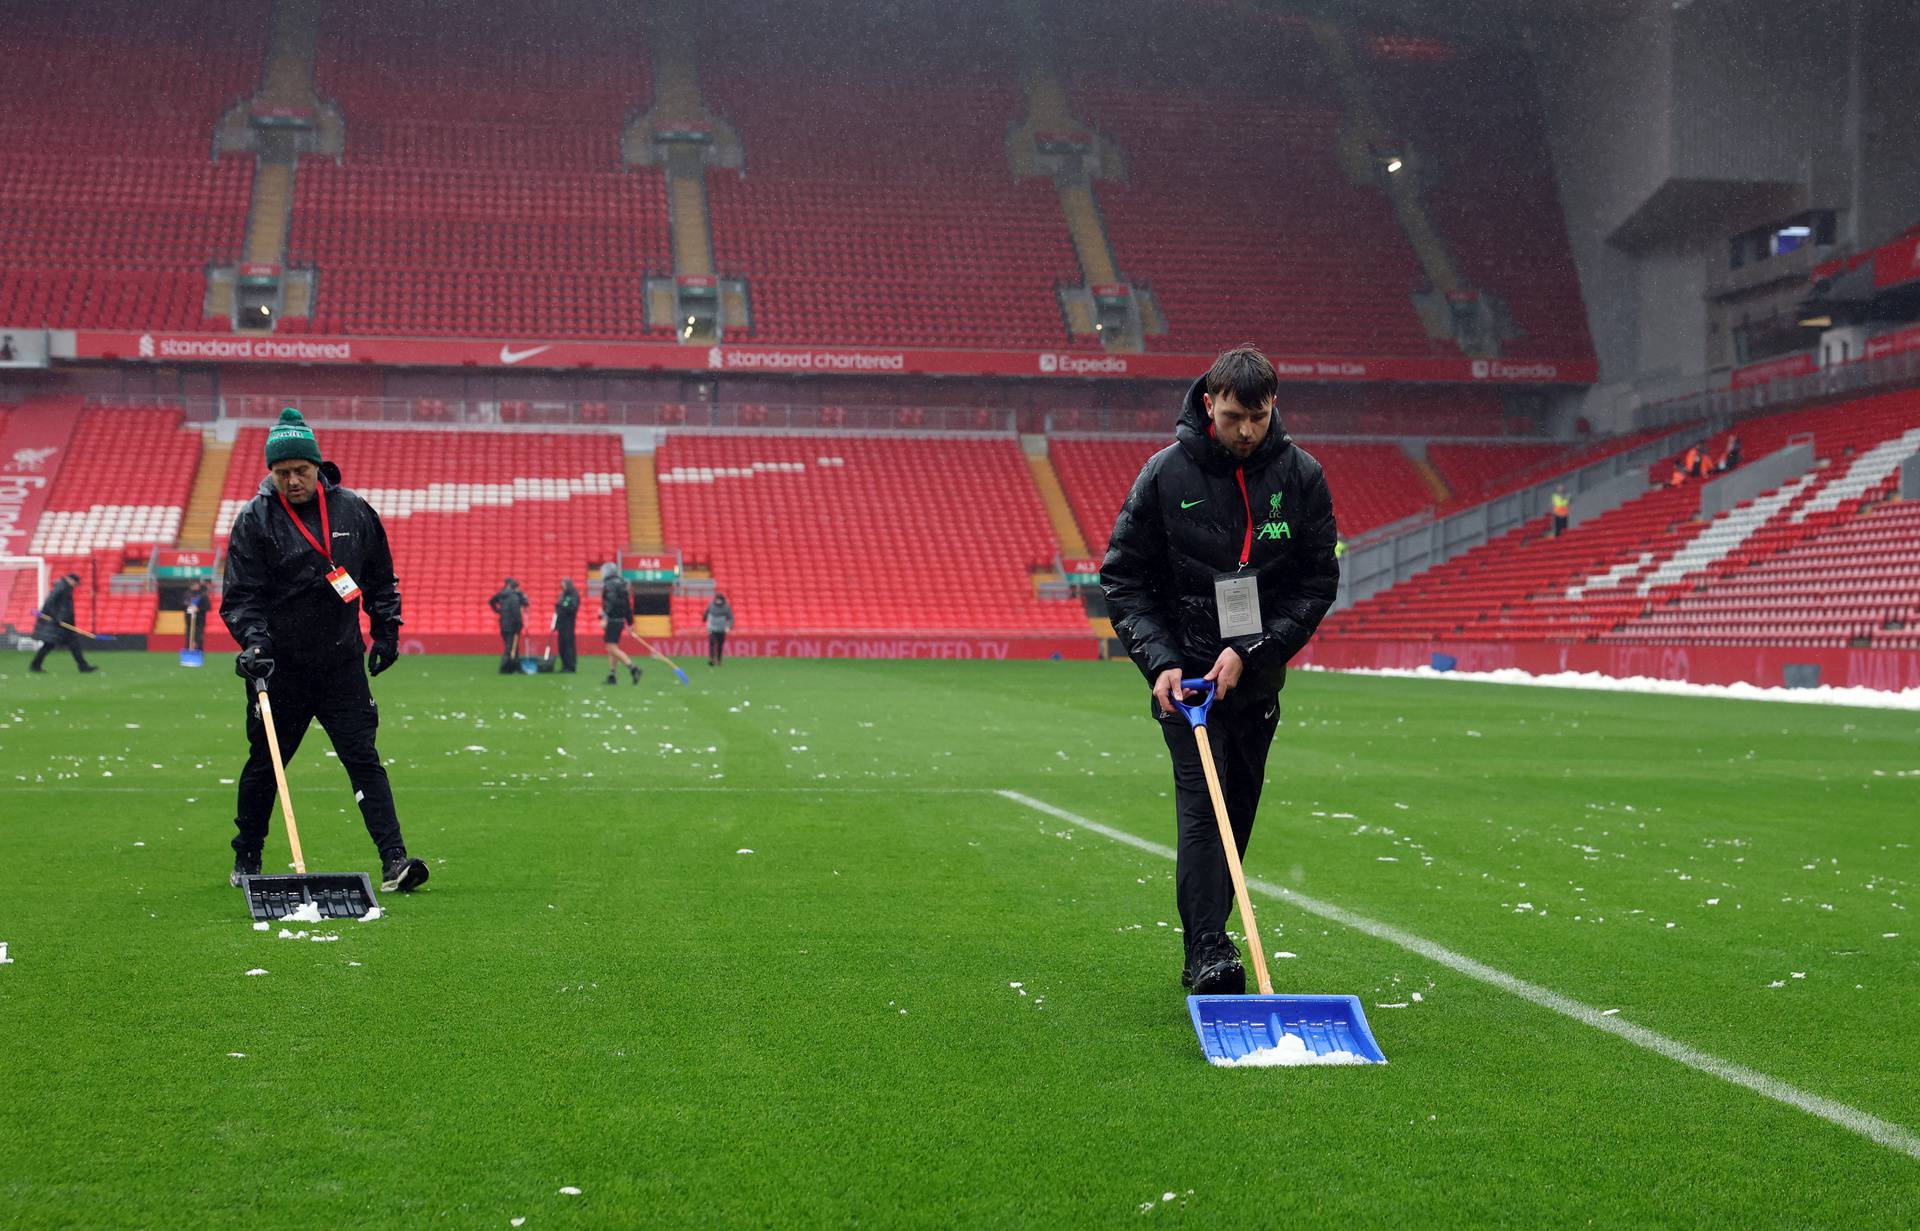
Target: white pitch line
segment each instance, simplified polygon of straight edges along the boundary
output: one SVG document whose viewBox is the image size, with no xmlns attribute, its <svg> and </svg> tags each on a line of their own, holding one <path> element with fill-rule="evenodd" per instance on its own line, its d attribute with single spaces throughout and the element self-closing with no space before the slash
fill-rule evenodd
<svg viewBox="0 0 1920 1231">
<path fill-rule="evenodd" d="M 1472 978 L 1696 1070 L 1749 1089 L 1762 1096 L 1813 1115 L 1920 1161 L 1920 1134 L 1843 1103 L 1808 1092 L 1753 1069 L 1710 1054 L 1615 1016 L 1604 1016 L 1599 1009 L 1497 969 L 1412 933 L 1260 879 L 1249 879 L 1249 889 L 1277 898 L 1306 912 L 1380 939 Z M 1168 860 L 1176 857 L 1173 848 L 1098 822 L 1013 790 L 999 790 L 995 794 L 1044 814 Z"/>
</svg>

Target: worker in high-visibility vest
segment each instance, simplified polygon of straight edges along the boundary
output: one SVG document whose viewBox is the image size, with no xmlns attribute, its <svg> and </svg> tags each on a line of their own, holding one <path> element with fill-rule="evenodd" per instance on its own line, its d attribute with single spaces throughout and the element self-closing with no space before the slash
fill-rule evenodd
<svg viewBox="0 0 1920 1231">
<path fill-rule="evenodd" d="M 1562 486 L 1557 486 L 1551 498 L 1552 518 L 1552 537 L 1559 537 L 1567 528 L 1570 514 L 1571 502 Z"/>
</svg>

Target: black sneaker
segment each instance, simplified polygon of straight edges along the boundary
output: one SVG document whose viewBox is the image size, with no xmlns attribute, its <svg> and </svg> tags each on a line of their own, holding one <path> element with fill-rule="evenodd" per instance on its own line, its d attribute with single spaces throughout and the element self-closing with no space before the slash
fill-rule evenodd
<svg viewBox="0 0 1920 1231">
<path fill-rule="evenodd" d="M 88 674 L 96 672 L 100 670 L 99 666 L 92 664 L 85 664 L 79 667 L 80 674 Z"/>
<path fill-rule="evenodd" d="M 631 681 L 634 685 L 638 685 L 641 679 L 642 671 L 640 667 L 636 665 L 631 665 L 629 669 L 631 677 Z"/>
<path fill-rule="evenodd" d="M 1232 941 L 1222 933 L 1207 933 L 1198 939 L 1182 980 L 1197 995 L 1239 995 L 1245 992 L 1245 976 L 1238 952 Z"/>
<path fill-rule="evenodd" d="M 421 860 L 401 853 L 385 859 L 383 867 L 381 889 L 386 892 L 410 892 L 426 882 L 429 877 L 428 866 Z"/>
<path fill-rule="evenodd" d="M 30 673 L 42 674 L 46 673 L 43 666 L 30 664 L 29 669 Z"/>
<path fill-rule="evenodd" d="M 260 875 L 262 868 L 262 857 L 259 851 L 247 852 L 236 852 L 232 873 L 230 877 L 230 886 L 239 887 L 244 876 Z"/>
<path fill-rule="evenodd" d="M 613 685 L 617 684 L 617 678 L 615 674 L 610 671 L 604 682 L 606 685 Z"/>
</svg>

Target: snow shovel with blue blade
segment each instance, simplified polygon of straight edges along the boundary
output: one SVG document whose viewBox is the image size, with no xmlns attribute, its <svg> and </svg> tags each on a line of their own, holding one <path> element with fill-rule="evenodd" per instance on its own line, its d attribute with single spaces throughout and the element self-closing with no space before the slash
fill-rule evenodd
<svg viewBox="0 0 1920 1231">
<path fill-rule="evenodd" d="M 1359 999 L 1349 995 L 1274 995 L 1245 879 L 1210 747 L 1206 723 L 1215 695 L 1215 683 L 1205 679 L 1185 679 L 1174 701 L 1193 728 L 1259 989 L 1259 995 L 1195 995 L 1187 997 L 1191 1018 L 1205 1057 L 1217 1067 L 1261 1063 L 1260 1052 L 1275 1056 L 1278 1063 L 1385 1063 L 1385 1058 L 1372 1035 Z M 1200 702 L 1189 705 L 1184 696 L 1196 692 L 1204 695 Z M 1286 1040 L 1298 1040 L 1297 1048 Z"/>
</svg>

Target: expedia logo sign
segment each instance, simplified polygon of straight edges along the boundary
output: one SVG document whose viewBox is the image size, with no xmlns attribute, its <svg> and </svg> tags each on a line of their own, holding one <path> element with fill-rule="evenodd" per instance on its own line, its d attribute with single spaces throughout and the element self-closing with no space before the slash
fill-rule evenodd
<svg viewBox="0 0 1920 1231">
<path fill-rule="evenodd" d="M 1043 352 L 1038 357 L 1039 372 L 1050 374 L 1083 375 L 1125 375 L 1129 370 L 1127 358 L 1119 356 L 1085 356 L 1056 352 Z"/>
<path fill-rule="evenodd" d="M 1518 363 L 1482 359 L 1472 361 L 1471 373 L 1474 379 L 1550 381 L 1558 379 L 1558 369 L 1555 364 L 1544 362 Z"/>
</svg>

